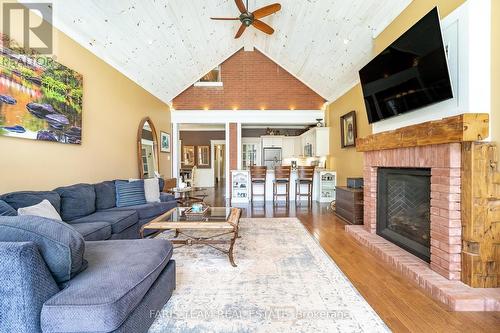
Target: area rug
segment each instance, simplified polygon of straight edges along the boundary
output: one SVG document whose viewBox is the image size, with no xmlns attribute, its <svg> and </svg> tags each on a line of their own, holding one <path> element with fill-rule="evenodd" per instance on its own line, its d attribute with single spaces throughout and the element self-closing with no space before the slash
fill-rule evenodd
<svg viewBox="0 0 500 333">
<path fill-rule="evenodd" d="M 150 330 L 151 333 L 170 332 L 326 332 L 388 332 L 388 328 L 317 242 L 296 218 L 279 219 L 241 219 L 240 224 L 241 237 L 236 241 L 235 260 L 238 267 L 232 267 L 225 255 L 209 247 L 197 246 L 175 248 L 173 257 L 177 265 L 177 286 L 171 299 L 160 312 L 154 314 L 156 319 Z M 158 237 L 171 237 L 167 233 Z"/>
</svg>

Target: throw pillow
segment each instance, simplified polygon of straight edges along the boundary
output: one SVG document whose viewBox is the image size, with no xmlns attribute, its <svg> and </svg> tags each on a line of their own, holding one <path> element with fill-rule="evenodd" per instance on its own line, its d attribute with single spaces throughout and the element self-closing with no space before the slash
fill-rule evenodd
<svg viewBox="0 0 500 333">
<path fill-rule="evenodd" d="M 47 199 L 45 199 L 38 204 L 32 206 L 20 208 L 18 210 L 18 215 L 21 216 L 29 215 L 34 216 L 42 217 L 59 221 L 63 221 L 57 211 Z"/>
<path fill-rule="evenodd" d="M 0 200 L 0 216 L 17 216 L 17 211 L 4 201 L 2 200 Z"/>
<path fill-rule="evenodd" d="M 87 264 L 84 258 L 85 242 L 81 234 L 66 223 L 35 216 L 17 216 L 13 217 L 2 217 L 0 220 L 0 242 L 32 242 L 36 244 L 55 281 L 59 284 L 64 283 L 86 268 Z"/>
<path fill-rule="evenodd" d="M 159 182 L 158 178 L 152 178 L 148 179 L 145 179 L 144 182 L 145 197 L 147 202 L 149 203 L 160 202 L 160 197 Z"/>
<path fill-rule="evenodd" d="M 142 180 L 130 182 L 117 180 L 115 183 L 116 193 L 116 207 L 124 207 L 145 204 L 147 203 L 145 196 L 144 186 L 144 182 Z"/>
</svg>

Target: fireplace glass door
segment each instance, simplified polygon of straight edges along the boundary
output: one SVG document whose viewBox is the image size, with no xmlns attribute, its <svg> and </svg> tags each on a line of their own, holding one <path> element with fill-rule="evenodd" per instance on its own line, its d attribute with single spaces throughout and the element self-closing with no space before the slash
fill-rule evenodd
<svg viewBox="0 0 500 333">
<path fill-rule="evenodd" d="M 430 181 L 431 173 L 430 169 L 384 168 L 378 168 L 377 220 L 377 234 L 381 236 L 428 262 L 430 262 L 430 197 L 431 188 Z"/>
</svg>

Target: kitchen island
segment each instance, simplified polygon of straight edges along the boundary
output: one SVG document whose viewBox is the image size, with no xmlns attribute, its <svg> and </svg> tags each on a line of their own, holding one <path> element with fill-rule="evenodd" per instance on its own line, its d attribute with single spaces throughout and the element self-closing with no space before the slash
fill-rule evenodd
<svg viewBox="0 0 500 333">
<path fill-rule="evenodd" d="M 313 194 L 313 201 L 329 202 L 335 199 L 334 184 L 335 186 L 335 172 L 321 168 L 317 168 L 314 173 Z M 238 179 L 236 181 L 233 177 L 233 191 L 232 200 L 239 203 L 248 202 L 251 200 L 251 192 L 250 175 L 249 170 L 239 170 L 237 171 L 233 171 L 233 175 L 238 175 Z M 266 189 L 266 201 L 273 201 L 273 184 L 275 177 L 275 173 L 272 169 L 267 171 L 266 181 L 265 185 Z M 295 185 L 298 175 L 297 170 L 292 170 L 290 177 L 290 189 L 289 194 L 291 202 L 295 201 Z M 262 195 L 265 187 L 261 184 L 256 184 L 254 187 L 254 192 L 257 196 L 254 197 L 254 202 L 261 202 L 265 199 Z M 278 194 L 285 194 L 285 185 L 278 185 Z M 302 185 L 301 189 L 303 194 L 307 192 L 307 185 Z M 324 185 L 326 184 L 325 179 L 333 183 L 327 187 Z M 328 190 L 321 189 L 321 180 L 323 177 L 323 188 L 328 188 Z M 285 197 L 279 197 L 278 202 L 284 201 Z M 307 197 L 301 197 L 300 201 L 307 201 Z M 243 181 L 246 177 L 247 181 Z"/>
</svg>

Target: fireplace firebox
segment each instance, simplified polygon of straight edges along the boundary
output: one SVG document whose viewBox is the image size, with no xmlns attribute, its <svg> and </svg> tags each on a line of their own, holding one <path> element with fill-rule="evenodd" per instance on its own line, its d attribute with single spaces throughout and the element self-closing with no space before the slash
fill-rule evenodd
<svg viewBox="0 0 500 333">
<path fill-rule="evenodd" d="M 417 169 L 411 168 L 378 168 L 377 215 L 376 230 L 377 234 L 424 260 L 430 263 L 430 221 L 431 191 L 431 169 L 421 168 Z"/>
</svg>

